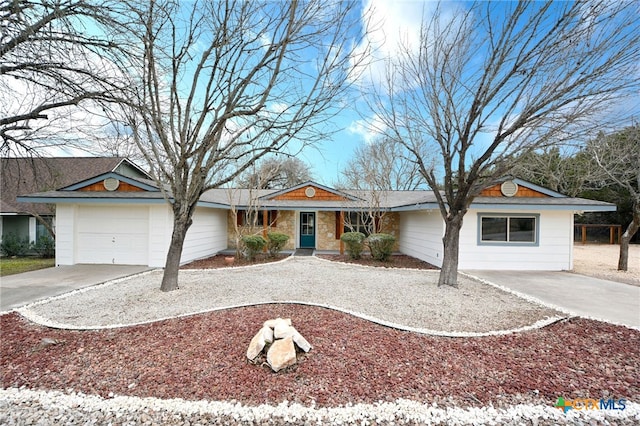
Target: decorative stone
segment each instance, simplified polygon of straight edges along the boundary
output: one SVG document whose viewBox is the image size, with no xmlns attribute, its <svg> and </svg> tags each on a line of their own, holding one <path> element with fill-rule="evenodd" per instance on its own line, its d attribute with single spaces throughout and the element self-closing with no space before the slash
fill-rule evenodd
<svg viewBox="0 0 640 426">
<path fill-rule="evenodd" d="M 246 355 L 249 360 L 253 360 L 261 353 L 264 348 L 266 343 L 264 337 L 262 328 L 252 339 L 247 350 L 247 354 Z"/>
<path fill-rule="evenodd" d="M 296 363 L 296 353 L 294 343 L 292 337 L 288 337 L 283 339 L 277 340 L 270 347 L 267 354 L 267 362 L 275 372 L 292 365 Z"/>
<path fill-rule="evenodd" d="M 311 344 L 291 325 L 291 319 L 278 318 L 271 320 L 265 321 L 264 325 L 252 339 L 247 350 L 247 358 L 254 360 L 261 354 L 266 352 L 267 361 L 271 368 L 276 372 L 297 362 L 296 353 L 296 346 L 306 353 L 312 348 Z M 271 344 L 266 351 L 267 344 Z"/>
<path fill-rule="evenodd" d="M 307 352 L 312 348 L 311 344 L 296 330 L 294 329 L 295 333 L 291 336 L 294 342 L 300 349 L 306 353 Z"/>
<path fill-rule="evenodd" d="M 272 328 L 268 327 L 263 327 L 261 330 L 263 334 L 264 341 L 267 343 L 272 343 L 274 340 L 274 332 Z"/>
<path fill-rule="evenodd" d="M 291 325 L 291 323 L 284 320 L 277 320 L 274 326 L 274 337 L 277 339 L 281 339 L 292 335 L 295 330 Z"/>
<path fill-rule="evenodd" d="M 268 327 L 273 329 L 278 322 L 282 322 L 282 321 L 286 322 L 287 325 L 291 325 L 292 324 L 291 319 L 287 318 L 288 319 L 279 318 L 274 319 L 265 321 L 264 326 L 264 327 Z"/>
</svg>

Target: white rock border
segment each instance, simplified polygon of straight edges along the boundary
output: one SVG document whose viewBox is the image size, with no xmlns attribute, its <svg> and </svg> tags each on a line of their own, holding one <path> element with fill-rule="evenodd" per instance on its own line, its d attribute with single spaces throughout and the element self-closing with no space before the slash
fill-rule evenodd
<svg viewBox="0 0 640 426">
<path fill-rule="evenodd" d="M 185 415 L 197 415 L 228 416 L 240 422 L 258 422 L 280 417 L 286 422 L 306 421 L 319 423 L 329 421 L 334 424 L 346 424 L 353 423 L 366 424 L 370 421 L 395 423 L 411 421 L 424 424 L 443 423 L 454 425 L 477 424 L 497 424 L 527 420 L 545 420 L 560 424 L 574 424 L 581 421 L 605 421 L 621 419 L 640 420 L 640 404 L 628 401 L 624 410 L 571 410 L 566 413 L 550 405 L 520 404 L 505 408 L 496 408 L 492 406 L 462 408 L 454 407 L 441 408 L 434 404 L 423 403 L 411 400 L 399 399 L 394 402 L 380 402 L 373 404 L 356 404 L 337 407 L 324 407 L 318 408 L 285 401 L 277 405 L 264 404 L 256 406 L 252 406 L 224 401 L 189 401 L 181 399 L 162 399 L 150 397 L 143 398 L 113 395 L 108 398 L 80 393 L 70 392 L 33 390 L 24 388 L 0 389 L 0 400 L 8 404 L 33 403 L 39 404 L 45 409 L 67 409 L 87 411 L 101 411 L 107 413 L 133 413 L 145 410 L 164 411 Z"/>
<path fill-rule="evenodd" d="M 404 331 L 408 331 L 426 335 L 445 337 L 482 337 L 503 335 L 539 329 L 568 318 L 563 316 L 549 317 L 538 321 L 530 325 L 513 329 L 482 332 L 464 332 L 432 330 L 424 328 L 417 328 L 387 321 L 365 314 L 327 304 L 293 300 L 283 300 L 258 303 L 239 304 L 198 311 L 178 316 L 169 316 L 147 321 L 125 324 L 112 324 L 104 326 L 90 326 L 85 327 L 68 324 L 58 323 L 34 313 L 26 307 L 15 309 L 18 313 L 30 321 L 51 328 L 73 330 L 104 330 L 145 325 L 177 318 L 184 318 L 207 313 L 245 307 L 280 304 L 293 304 L 325 308 L 348 314 L 380 325 Z"/>
</svg>

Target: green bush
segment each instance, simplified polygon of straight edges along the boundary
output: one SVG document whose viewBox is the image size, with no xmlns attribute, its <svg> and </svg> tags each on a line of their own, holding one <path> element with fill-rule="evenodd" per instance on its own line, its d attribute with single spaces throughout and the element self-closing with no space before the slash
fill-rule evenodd
<svg viewBox="0 0 640 426">
<path fill-rule="evenodd" d="M 42 258 L 50 258 L 55 256 L 55 240 L 47 235 L 41 235 L 37 241 L 31 244 L 31 248 Z"/>
<path fill-rule="evenodd" d="M 253 261 L 257 253 L 261 252 L 267 243 L 265 239 L 261 236 L 257 235 L 242 236 L 242 241 L 246 249 L 246 255 L 247 259 Z"/>
<path fill-rule="evenodd" d="M 392 253 L 395 242 L 395 237 L 389 234 L 380 233 L 376 234 L 371 234 L 367 239 L 367 244 L 370 250 L 372 258 L 379 261 L 388 261 Z"/>
<path fill-rule="evenodd" d="M 345 243 L 347 252 L 351 259 L 360 259 L 362 251 L 364 250 L 364 246 L 365 234 L 358 232 L 347 232 L 342 235 L 340 239 Z"/>
<path fill-rule="evenodd" d="M 29 242 L 27 238 L 20 239 L 15 233 L 11 233 L 4 236 L 0 245 L 0 250 L 4 255 L 8 257 L 19 256 L 24 256 L 28 251 L 30 247 Z"/>
<path fill-rule="evenodd" d="M 270 232 L 267 234 L 268 240 L 268 251 L 270 257 L 275 257 L 284 247 L 289 239 L 289 235 L 281 233 L 274 232 Z"/>
</svg>

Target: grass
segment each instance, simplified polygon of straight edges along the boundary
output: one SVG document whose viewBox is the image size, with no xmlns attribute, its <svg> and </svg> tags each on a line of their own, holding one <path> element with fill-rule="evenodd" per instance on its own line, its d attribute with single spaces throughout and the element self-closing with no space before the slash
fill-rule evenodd
<svg viewBox="0 0 640 426">
<path fill-rule="evenodd" d="M 55 259 L 53 258 L 23 257 L 18 258 L 4 258 L 0 259 L 0 276 L 6 276 L 51 267 L 55 266 Z"/>
</svg>

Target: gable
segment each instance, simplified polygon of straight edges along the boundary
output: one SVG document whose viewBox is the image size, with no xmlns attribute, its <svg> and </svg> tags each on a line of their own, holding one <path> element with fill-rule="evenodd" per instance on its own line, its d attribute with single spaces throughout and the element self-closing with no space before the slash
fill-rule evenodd
<svg viewBox="0 0 640 426">
<path fill-rule="evenodd" d="M 516 183 L 517 187 L 515 194 L 510 196 L 516 198 L 520 197 L 527 198 L 545 198 L 550 196 L 543 193 L 525 186 L 521 184 Z M 510 195 L 505 195 L 502 188 L 503 183 L 492 186 L 481 191 L 480 196 L 487 197 L 507 197 Z"/>
<path fill-rule="evenodd" d="M 146 181 L 137 180 L 114 172 L 110 172 L 92 178 L 61 189 L 63 191 L 90 192 L 145 192 L 149 191 L 154 192 L 159 191 L 153 182 L 146 183 Z"/>
<path fill-rule="evenodd" d="M 324 189 L 314 185 L 306 185 L 306 186 L 283 193 L 271 198 L 273 200 L 306 200 L 329 201 L 347 201 L 346 197 L 341 195 Z"/>
<path fill-rule="evenodd" d="M 285 201 L 353 201 L 359 199 L 354 196 L 329 187 L 310 181 L 289 188 L 281 190 L 259 198 L 266 200 Z"/>
<path fill-rule="evenodd" d="M 140 192 L 145 190 L 128 182 L 123 181 L 119 181 L 116 189 L 111 190 L 107 189 L 108 183 L 107 185 L 104 180 L 102 181 L 93 183 L 84 187 L 76 189 L 76 191 L 88 191 L 93 192 L 106 191 L 108 190 L 112 192 Z"/>
<path fill-rule="evenodd" d="M 18 197 L 28 194 L 55 190 L 89 179 L 94 176 L 118 170 L 133 178 L 148 178 L 148 174 L 124 157 L 4 157 L 0 159 L 0 212 L 5 213 L 23 213 L 47 215 L 51 214 L 51 207 L 44 204 L 18 201 Z"/>
</svg>

